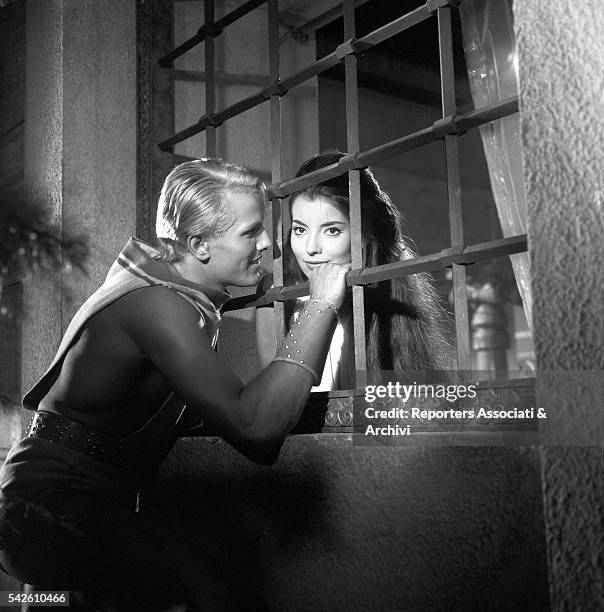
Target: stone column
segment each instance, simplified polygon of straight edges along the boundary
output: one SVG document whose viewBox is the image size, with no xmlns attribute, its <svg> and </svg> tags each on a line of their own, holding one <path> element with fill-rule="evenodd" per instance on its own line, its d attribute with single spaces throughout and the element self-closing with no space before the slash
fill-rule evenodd
<svg viewBox="0 0 604 612">
<path fill-rule="evenodd" d="M 76 277 L 69 269 L 50 277 L 34 278 L 25 283 L 24 293 L 27 316 L 23 326 L 22 347 L 22 387 L 27 390 L 49 365 L 65 328 L 77 308 L 102 281 L 111 262 L 136 225 L 136 23 L 135 0 L 28 0 L 26 10 L 25 190 L 27 198 L 40 202 L 50 213 L 57 226 L 63 230 L 88 236 L 90 251 L 86 277 Z"/>
<path fill-rule="evenodd" d="M 529 241 L 534 309 L 534 335 L 537 372 L 537 405 L 548 409 L 548 419 L 543 422 L 542 471 L 552 610 L 604 610 L 604 470 L 602 444 L 604 439 L 602 379 L 604 367 L 604 259 L 601 254 L 604 219 L 601 192 L 604 181 L 604 126 L 602 102 L 604 98 L 604 14 L 600 0 L 515 0 L 514 9 L 520 73 L 521 127 L 529 222 Z"/>
</svg>

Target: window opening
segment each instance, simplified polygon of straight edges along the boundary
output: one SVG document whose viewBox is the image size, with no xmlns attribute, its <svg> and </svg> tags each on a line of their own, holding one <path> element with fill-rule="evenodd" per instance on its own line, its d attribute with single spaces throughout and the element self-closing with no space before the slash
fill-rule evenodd
<svg viewBox="0 0 604 612">
<path fill-rule="evenodd" d="M 468 298 L 467 265 L 524 252 L 528 249 L 525 234 L 468 244 L 465 240 L 462 208 L 461 171 L 459 138 L 469 130 L 518 112 L 518 98 L 511 96 L 475 109 L 459 104 L 456 80 L 451 11 L 459 4 L 459 0 L 429 0 L 422 4 L 415 2 L 412 9 L 370 30 L 355 23 L 355 7 L 366 2 L 348 0 L 328 11 L 322 19 L 333 19 L 340 11 L 343 15 L 343 40 L 305 68 L 280 79 L 280 46 L 285 35 L 281 34 L 278 0 L 251 0 L 216 19 L 212 0 L 203 1 L 205 22 L 195 34 L 160 59 L 160 66 L 167 68 L 180 61 L 184 54 L 202 44 L 204 95 L 200 100 L 204 107 L 201 116 L 159 143 L 161 151 L 174 152 L 176 147 L 199 134 L 204 133 L 206 155 L 217 155 L 217 130 L 228 121 L 261 105 L 268 105 L 270 132 L 270 186 L 268 190 L 271 206 L 268 222 L 273 228 L 274 246 L 272 268 L 275 286 L 261 296 L 241 296 L 228 303 L 227 310 L 275 303 L 275 339 L 278 343 L 285 333 L 285 302 L 308 294 L 308 282 L 288 287 L 283 284 L 283 259 L 277 245 L 281 241 L 288 214 L 284 201 L 292 193 L 345 173 L 349 176 L 352 270 L 346 279 L 352 289 L 355 342 L 356 388 L 362 388 L 365 383 L 366 359 L 363 287 L 367 284 L 423 271 L 440 272 L 449 268 L 454 308 L 458 371 L 463 372 L 472 370 L 471 325 L 469 315 L 474 297 Z M 438 141 L 444 142 L 450 247 L 409 260 L 363 268 L 360 222 L 360 192 L 359 169 L 412 151 Z M 413 31 L 415 26 L 433 18 L 437 28 L 441 115 L 433 123 L 369 148 L 362 149 L 359 128 L 359 54 Z M 293 88 L 331 70 L 340 70 L 344 70 L 346 118 L 346 155 L 337 163 L 299 178 L 292 178 L 283 171 L 283 100 Z M 262 75 L 255 77 L 260 87 L 258 91 L 218 110 L 216 100 L 216 85 L 220 78 L 215 69 L 216 39 L 222 35 L 227 27 L 265 4 L 268 17 L 268 76 L 264 84 Z M 348 413 L 354 392 L 330 392 L 330 397 L 344 399 L 331 426 L 348 426 Z M 178 69 L 173 74 L 182 81 L 194 78 L 186 70 Z M 304 26 L 290 29 L 289 36 L 305 37 Z M 306 26 L 311 28 L 325 23 L 319 16 Z M 507 390 L 505 382 L 495 384 Z M 530 383 L 521 383 L 521 387 L 530 388 Z"/>
</svg>

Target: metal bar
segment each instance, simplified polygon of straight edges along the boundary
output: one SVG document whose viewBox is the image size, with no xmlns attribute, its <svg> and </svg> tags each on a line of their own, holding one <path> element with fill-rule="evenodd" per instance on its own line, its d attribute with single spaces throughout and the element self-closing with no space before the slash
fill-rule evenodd
<svg viewBox="0 0 604 612">
<path fill-rule="evenodd" d="M 357 71 L 357 57 L 353 54 L 349 54 L 344 57 L 345 71 L 345 87 L 347 138 L 347 147 L 349 154 L 356 155 L 360 149 L 358 84 Z M 353 324 L 355 367 L 355 381 L 357 388 L 367 384 L 367 366 L 365 324 L 364 291 L 363 286 L 354 286 L 352 291 L 353 307 Z M 351 232 L 351 259 L 353 267 L 362 268 L 364 264 L 362 250 L 360 169 L 350 169 L 348 173 L 349 179 L 349 209 Z M 344 0 L 343 4 L 344 26 L 344 40 L 352 40 L 356 37 L 355 8 L 354 0 Z"/>
<path fill-rule="evenodd" d="M 379 44 L 400 33 L 405 30 L 414 26 L 431 17 L 434 11 L 438 8 L 449 4 L 449 0 L 436 0 L 432 2 L 430 0 L 423 5 L 407 13 L 359 39 L 359 43 L 366 47 L 371 47 Z"/>
<path fill-rule="evenodd" d="M 215 71 L 215 49 L 213 37 L 206 37 L 204 43 L 205 50 L 204 59 L 204 70 L 206 74 L 205 89 L 205 114 L 211 116 L 215 111 L 216 90 Z M 206 138 L 205 155 L 209 157 L 215 157 L 217 152 L 216 145 L 216 128 L 211 126 L 206 129 Z M 214 26 L 214 0 L 204 0 L 204 10 L 205 26 Z"/>
<path fill-rule="evenodd" d="M 447 5 L 449 0 L 429 0 L 424 5 L 396 19 L 392 22 L 358 39 L 352 37 L 338 46 L 336 50 L 320 59 L 310 66 L 282 81 L 274 81 L 270 86 L 211 117 L 203 117 L 196 123 L 188 127 L 159 144 L 161 150 L 168 150 L 174 145 L 202 131 L 209 125 L 216 125 L 267 100 L 277 90 L 281 96 L 295 86 L 333 67 L 346 57 L 366 50 L 402 32 L 429 17 L 437 7 Z"/>
<path fill-rule="evenodd" d="M 464 373 L 471 370 L 471 356 L 466 271 L 463 265 L 454 262 L 452 266 L 452 273 L 457 353 L 457 368 L 461 380 Z M 449 7 L 438 8 L 438 27 L 443 119 L 456 115 L 456 100 L 451 12 Z M 464 242 L 458 138 L 458 134 L 446 134 L 444 139 L 451 239 L 452 247 L 462 247 Z"/>
<path fill-rule="evenodd" d="M 519 108 L 519 98 L 514 96 L 503 100 L 494 104 L 478 109 L 474 110 L 456 118 L 454 116 L 453 120 L 458 132 L 463 133 L 472 128 L 498 119 L 511 114 L 518 112 Z"/>
<path fill-rule="evenodd" d="M 273 263 L 272 268 L 274 285 L 283 285 L 284 279 L 284 259 L 278 244 L 283 243 L 283 217 L 285 206 L 281 199 L 273 198 L 269 207 L 273 241 Z M 280 96 L 276 94 L 271 96 L 270 101 L 271 158 L 271 178 L 272 182 L 282 180 L 282 147 L 281 102 Z M 268 11 L 269 45 L 269 63 L 271 80 L 276 83 L 279 79 L 280 67 L 279 44 L 279 19 L 278 0 L 269 0 Z M 285 306 L 283 302 L 275 302 L 274 307 L 274 332 L 275 346 L 279 346 L 286 332 L 285 311 Z"/>
<path fill-rule="evenodd" d="M 415 273 L 432 271 L 457 264 L 462 265 L 469 265 L 484 260 L 527 251 L 527 243 L 526 234 L 513 237 L 465 246 L 458 248 L 445 249 L 437 253 L 421 256 L 408 260 L 394 262 L 361 270 L 353 270 L 347 274 L 347 283 L 351 285 L 356 284 L 368 284 Z"/>
<path fill-rule="evenodd" d="M 195 35 L 178 46 L 162 57 L 159 61 L 159 65 L 164 68 L 169 68 L 173 61 L 203 41 L 207 38 L 214 38 L 221 34 L 224 28 L 266 2 L 268 0 L 250 0 L 245 3 L 222 18 L 210 26 L 207 21 L 197 32 Z"/>
<path fill-rule="evenodd" d="M 520 235 L 507 238 L 454 248 L 449 248 L 438 252 L 408 260 L 398 261 L 363 269 L 353 269 L 347 274 L 346 281 L 348 286 L 364 285 L 418 273 L 434 271 L 457 264 L 463 266 L 486 260 L 527 251 L 527 235 Z M 258 307 L 269 305 L 276 301 L 285 301 L 308 295 L 309 285 L 308 282 L 285 287 L 274 287 L 262 295 L 248 296 L 231 300 L 226 304 L 224 310 L 232 310 L 254 306 Z"/>
<path fill-rule="evenodd" d="M 284 182 L 278 185 L 269 186 L 269 192 L 277 197 L 286 197 L 291 194 L 311 186 L 338 176 L 352 168 L 361 168 L 388 158 L 405 153 L 443 138 L 448 134 L 462 133 L 466 130 L 514 113 L 518 111 L 518 98 L 514 97 L 492 105 L 458 116 L 454 115 L 443 120 L 436 121 L 433 126 L 423 129 L 401 138 L 368 150 L 357 155 L 347 155 L 337 163 L 301 177 Z"/>
<path fill-rule="evenodd" d="M 210 115 L 205 115 L 200 118 L 198 122 L 173 135 L 159 144 L 160 149 L 164 151 L 170 151 L 173 146 L 205 130 L 209 126 L 218 127 L 225 121 L 254 107 L 270 98 L 270 95 L 266 95 L 263 91 L 253 95 L 238 102 L 224 110 Z"/>
<path fill-rule="evenodd" d="M 271 82 L 270 77 L 266 75 L 241 73 L 221 72 L 216 71 L 214 77 L 217 84 L 226 85 L 244 85 L 262 87 L 267 87 Z M 172 69 L 171 74 L 174 81 L 195 82 L 201 83 L 207 81 L 207 76 L 204 71 L 188 70 L 180 70 Z"/>
</svg>

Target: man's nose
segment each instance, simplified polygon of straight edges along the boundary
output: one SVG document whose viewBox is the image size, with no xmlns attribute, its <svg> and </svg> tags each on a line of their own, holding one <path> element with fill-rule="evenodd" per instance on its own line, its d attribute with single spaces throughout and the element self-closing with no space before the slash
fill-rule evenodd
<svg viewBox="0 0 604 612">
<path fill-rule="evenodd" d="M 317 254 L 322 252 L 321 242 L 318 235 L 314 234 L 310 234 L 307 239 L 306 244 L 306 250 L 307 254 L 312 255 Z"/>
<path fill-rule="evenodd" d="M 257 242 L 257 250 L 260 251 L 266 250 L 268 248 L 273 244 L 266 230 L 264 228 Z"/>
</svg>

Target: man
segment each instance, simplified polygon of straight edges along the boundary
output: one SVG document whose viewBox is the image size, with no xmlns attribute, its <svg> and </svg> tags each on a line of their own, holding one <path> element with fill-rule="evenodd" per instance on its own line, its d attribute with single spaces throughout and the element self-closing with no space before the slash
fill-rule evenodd
<svg viewBox="0 0 604 612">
<path fill-rule="evenodd" d="M 253 461 L 270 464 L 275 461 L 284 438 L 297 421 L 322 368 L 344 295 L 346 266 L 322 265 L 311 276 L 311 298 L 272 362 L 257 378 L 245 386 L 214 351 L 221 307 L 228 298 L 227 285 L 252 286 L 258 282 L 261 253 L 271 245 L 264 227 L 263 191 L 260 182 L 245 169 L 216 160 L 197 160 L 177 166 L 165 180 L 159 203 L 156 231 L 160 244 L 160 251 L 132 238 L 112 266 L 104 284 L 77 312 L 47 373 L 24 398 L 24 406 L 37 411 L 29 436 L 13 447 L 0 474 L 0 563 L 19 580 L 47 589 L 78 589 L 80 601 L 94 601 L 97 610 L 105 598 L 113 610 L 153 610 L 176 601 L 187 602 L 189 609 L 228 610 L 263 607 L 248 590 L 235 586 L 215 562 L 165 525 L 134 512 L 136 493 L 149 481 L 174 442 L 175 430 L 186 402 L 187 410 Z"/>
</svg>

